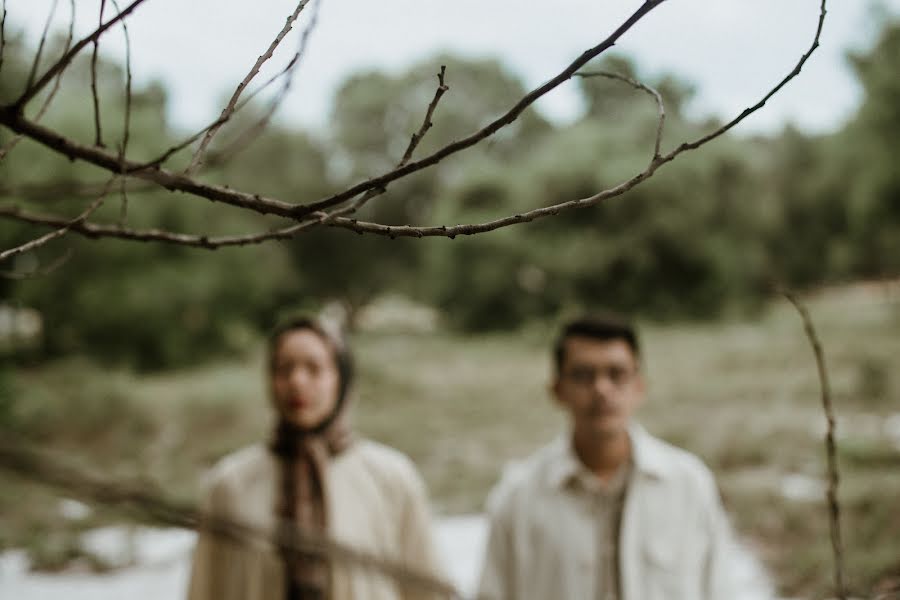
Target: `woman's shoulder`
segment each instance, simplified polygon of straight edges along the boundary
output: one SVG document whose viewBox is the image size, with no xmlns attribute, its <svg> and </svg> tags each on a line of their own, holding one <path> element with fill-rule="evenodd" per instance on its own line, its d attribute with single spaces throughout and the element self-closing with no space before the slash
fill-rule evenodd
<svg viewBox="0 0 900 600">
<path fill-rule="evenodd" d="M 218 460 L 206 475 L 207 485 L 213 487 L 233 485 L 240 485 L 248 480 L 257 477 L 266 470 L 272 460 L 271 456 L 264 444 L 253 444 L 230 453 Z"/>
<path fill-rule="evenodd" d="M 397 449 L 376 441 L 364 438 L 356 441 L 349 452 L 348 459 L 359 463 L 371 476 L 384 481 L 394 487 L 406 488 L 413 487 L 418 488 L 423 485 L 419 472 L 412 460 L 405 454 Z"/>
</svg>

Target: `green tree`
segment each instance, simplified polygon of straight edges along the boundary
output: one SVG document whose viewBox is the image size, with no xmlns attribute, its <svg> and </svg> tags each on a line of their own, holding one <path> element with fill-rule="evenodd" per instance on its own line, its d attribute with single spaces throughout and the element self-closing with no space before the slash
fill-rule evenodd
<svg viewBox="0 0 900 600">
<path fill-rule="evenodd" d="M 163 244 L 138 244 L 113 240 L 101 244 L 83 237 L 66 236 L 21 257 L 10 269 L 21 278 L 0 277 L 0 300 L 39 309 L 44 321 L 44 357 L 82 353 L 111 362 L 131 363 L 146 370 L 198 362 L 216 354 L 241 351 L 251 329 L 270 318 L 272 310 L 298 287 L 282 246 L 273 244 L 240 250 L 223 250 L 211 254 Z M 49 153 L 35 143 L 23 139 L 1 163 L 3 201 L 33 212 L 52 211 L 73 216 L 98 197 L 109 175 L 93 167 Z M 174 196 L 158 187 L 138 184 L 129 186 L 126 205 L 118 184 L 111 187 L 103 205 L 93 216 L 106 223 L 124 222 L 129 227 L 187 232 L 248 232 L 266 226 L 267 219 Z M 267 167 L 266 175 L 290 185 L 316 185 L 310 174 L 323 173 L 321 153 L 309 143 L 286 134 L 270 137 L 256 148 L 263 156 L 247 153 L 226 175 L 237 181 Z M 165 119 L 166 94 L 157 83 L 134 90 L 132 97 L 129 154 L 148 160 L 172 145 L 176 137 Z M 70 131 L 81 142 L 92 145 L 94 136 L 88 56 L 72 66 L 71 84 L 62 86 L 43 122 Z M 99 97 L 104 113 L 123 114 L 124 74 L 119 66 L 100 60 Z M 20 89 L 26 76 L 20 49 L 12 42 L 4 55 L 4 81 L 12 81 L 8 89 Z M 35 235 L 14 222 L 0 227 L 0 240 L 5 248 L 25 242 Z M 125 121 L 103 120 L 103 137 L 108 146 L 119 142 Z M 59 269 L 43 272 L 61 259 L 67 259 Z M 265 191 L 266 178 L 255 182 Z M 227 177 L 212 172 L 212 179 Z M 321 194 L 323 186 L 311 193 Z"/>
<path fill-rule="evenodd" d="M 445 82 L 450 88 L 441 98 L 432 118 L 432 125 L 414 156 L 424 155 L 453 140 L 473 132 L 510 107 L 526 93 L 521 83 L 495 60 L 465 60 L 442 54 L 416 64 L 397 76 L 371 71 L 350 77 L 337 92 L 331 117 L 332 147 L 336 157 L 331 164 L 337 182 L 348 183 L 392 169 L 401 160 L 413 134 L 421 127 L 428 106 L 434 97 L 441 65 L 446 67 Z M 452 244 L 442 240 L 426 242 L 405 238 L 393 240 L 377 236 L 361 236 L 343 231 L 323 230 L 308 233 L 291 242 L 291 252 L 311 291 L 319 298 L 341 298 L 352 312 L 379 293 L 387 289 L 421 295 L 430 262 L 428 255 Z M 449 186 L 455 181 L 467 178 L 468 170 L 479 162 L 508 158 L 551 129 L 539 115 L 530 111 L 484 148 L 476 148 L 464 158 L 447 162 L 389 186 L 387 193 L 374 199 L 358 213 L 360 219 L 393 224 L 426 224 L 446 214 Z"/>
<path fill-rule="evenodd" d="M 850 59 L 865 94 L 863 103 L 855 118 L 841 135 L 841 144 L 844 149 L 842 171 L 849 176 L 848 201 L 850 205 L 849 222 L 853 244 L 859 249 L 859 268 L 862 275 L 888 275 L 900 272 L 900 172 L 897 168 L 896 156 L 900 145 L 900 86 L 896 74 L 896 66 L 900 60 L 900 21 L 894 20 L 886 24 L 877 43 L 869 53 L 852 55 Z"/>
</svg>

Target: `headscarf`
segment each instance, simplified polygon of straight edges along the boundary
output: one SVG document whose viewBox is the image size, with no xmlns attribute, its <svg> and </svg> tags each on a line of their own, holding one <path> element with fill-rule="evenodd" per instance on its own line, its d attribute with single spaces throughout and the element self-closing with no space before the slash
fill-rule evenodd
<svg viewBox="0 0 900 600">
<path fill-rule="evenodd" d="M 280 418 L 276 424 L 269 448 L 278 459 L 279 473 L 275 510 L 277 522 L 316 537 L 323 537 L 328 529 L 328 488 L 326 475 L 329 461 L 353 444 L 353 434 L 346 416 L 346 397 L 352 378 L 352 361 L 349 352 L 339 339 L 314 319 L 300 318 L 288 322 L 275 330 L 270 339 L 270 361 L 274 359 L 280 337 L 287 332 L 306 329 L 313 331 L 331 345 L 340 378 L 338 397 L 334 411 L 319 424 L 309 429 L 299 427 Z M 281 547 L 279 551 L 285 572 L 285 600 L 327 600 L 330 596 L 331 563 L 326 556 Z"/>
</svg>

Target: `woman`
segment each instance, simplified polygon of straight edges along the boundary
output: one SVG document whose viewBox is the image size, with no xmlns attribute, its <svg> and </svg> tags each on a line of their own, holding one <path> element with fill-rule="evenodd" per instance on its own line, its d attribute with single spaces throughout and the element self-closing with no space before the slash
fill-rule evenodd
<svg viewBox="0 0 900 600">
<path fill-rule="evenodd" d="M 437 574 L 425 489 L 412 461 L 394 449 L 354 436 L 346 420 L 347 396 L 354 376 L 350 350 L 314 318 L 297 318 L 278 327 L 268 341 L 268 372 L 270 396 L 278 419 L 269 445 L 253 445 L 225 457 L 210 473 L 204 510 L 207 515 L 274 534 L 289 528 L 329 539 L 372 556 L 388 559 L 420 573 Z M 420 587 L 416 588 L 374 570 L 276 546 L 270 542 L 239 540 L 205 531 L 200 532 L 189 585 L 189 600 L 389 600 L 427 597 Z"/>
</svg>

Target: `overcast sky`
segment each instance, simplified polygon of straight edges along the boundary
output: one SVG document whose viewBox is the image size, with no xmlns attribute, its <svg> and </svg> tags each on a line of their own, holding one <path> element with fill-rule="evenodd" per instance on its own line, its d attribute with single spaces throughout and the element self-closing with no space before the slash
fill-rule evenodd
<svg viewBox="0 0 900 600">
<path fill-rule="evenodd" d="M 586 49 L 598 43 L 643 2 L 632 0 L 557 0 L 542 3 L 519 0 L 320 0 L 319 18 L 290 95 L 281 110 L 281 119 L 304 126 L 323 127 L 335 87 L 350 73 L 367 67 L 398 71 L 443 49 L 470 57 L 496 56 L 531 88 L 556 74 Z M 646 73 L 672 72 L 695 85 L 698 93 L 692 109 L 697 113 L 730 117 L 755 101 L 790 70 L 812 40 L 820 0 L 668 0 L 630 31 L 616 49 L 634 58 Z M 161 79 L 171 93 L 169 113 L 177 125 L 198 127 L 216 116 L 224 95 L 233 90 L 284 23 L 297 0 L 148 0 L 129 21 L 135 75 L 139 81 Z M 858 105 L 860 93 L 845 59 L 847 50 L 870 48 L 886 15 L 900 15 L 900 0 L 882 0 L 880 10 L 869 0 L 830 0 L 821 46 L 798 78 L 741 127 L 744 132 L 768 132 L 791 122 L 809 131 L 827 131 L 838 127 Z M 8 28 L 24 30 L 29 39 L 36 41 L 53 1 L 49 0 L 7 0 Z M 537 106 L 547 115 L 561 122 L 576 117 L 580 108 L 573 84 L 557 89 Z M 283 66 L 296 46 L 296 36 L 313 13 L 309 6 L 270 67 Z M 98 2 L 78 1 L 78 31 L 85 35 L 96 22 Z M 115 33 L 102 41 L 108 55 L 124 55 L 121 34 Z M 62 27 L 68 15 L 68 2 L 61 0 L 55 23 Z M 447 78 L 452 91 L 452 72 Z"/>
</svg>

